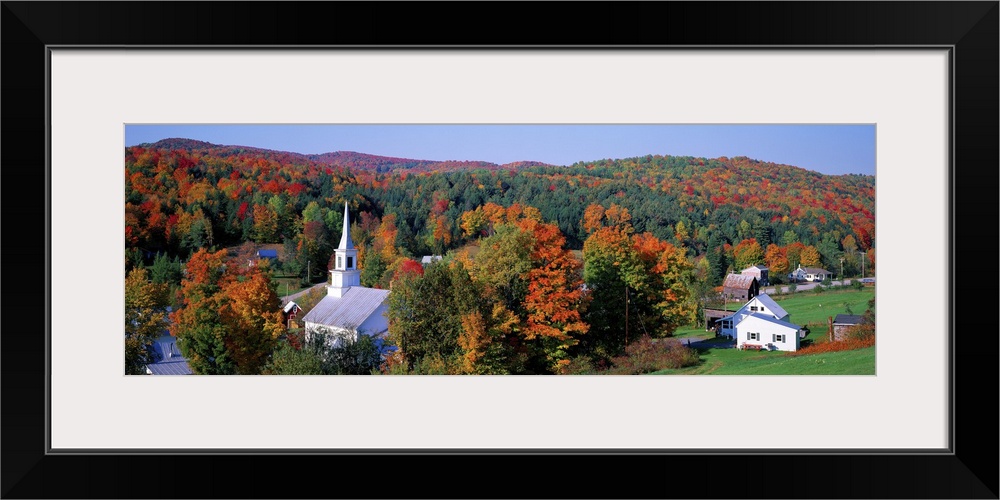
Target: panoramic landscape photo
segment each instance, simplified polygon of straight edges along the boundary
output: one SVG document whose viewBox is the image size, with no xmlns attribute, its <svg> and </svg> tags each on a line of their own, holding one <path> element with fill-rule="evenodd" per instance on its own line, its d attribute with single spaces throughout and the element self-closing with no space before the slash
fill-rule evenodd
<svg viewBox="0 0 1000 500">
<path fill-rule="evenodd" d="M 124 157 L 124 373 L 128 375 L 473 375 L 875 375 L 875 125 L 228 125 L 126 125 Z"/>
</svg>

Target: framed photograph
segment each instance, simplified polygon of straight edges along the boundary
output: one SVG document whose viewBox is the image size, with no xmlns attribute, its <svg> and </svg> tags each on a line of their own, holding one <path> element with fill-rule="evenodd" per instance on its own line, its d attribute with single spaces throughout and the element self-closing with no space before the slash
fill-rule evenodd
<svg viewBox="0 0 1000 500">
<path fill-rule="evenodd" d="M 332 467 L 361 466 L 397 479 L 338 486 L 338 496 L 520 496 L 861 497 L 911 496 L 997 498 L 997 475 L 995 443 L 975 437 L 979 429 L 997 425 L 996 392 L 996 332 L 983 299 L 981 273 L 963 271 L 966 264 L 982 261 L 983 228 L 995 226 L 997 173 L 998 3 L 584 3 L 573 10 L 596 23 L 630 27 L 604 41 L 599 30 L 586 35 L 518 5 L 461 4 L 497 27 L 447 41 L 443 7 L 426 4 L 115 4 L 4 2 L 4 162 L 8 170 L 8 236 L 32 235 L 40 249 L 8 255 L 8 283 L 28 284 L 27 315 L 9 302 L 3 352 L 4 458 L 3 496 L 10 496 L 301 497 Z M 122 312 L 129 232 L 130 190 L 144 189 L 131 170 L 148 144 L 173 137 L 134 139 L 141 130 L 162 127 L 234 129 L 259 126 L 257 139 L 228 144 L 268 149 L 277 127 L 377 129 L 383 143 L 419 142 L 413 129 L 438 130 L 422 142 L 475 142 L 465 131 L 480 127 L 521 127 L 533 136 L 499 142 L 524 148 L 546 136 L 545 127 L 592 128 L 598 136 L 633 130 L 632 140 L 655 127 L 857 128 L 871 136 L 875 217 L 868 273 L 877 277 L 877 339 L 866 368 L 843 372 L 801 367 L 789 374 L 695 376 L 689 371 L 667 376 L 559 376 L 321 377 L 147 377 L 122 375 Z M 716 335 L 731 332 L 737 347 L 799 345 L 800 325 L 756 315 L 784 310 L 759 290 L 763 268 L 738 267 L 732 283 L 750 321 L 720 314 Z M 360 277 L 349 230 L 330 223 L 341 245 L 331 250 L 327 318 L 353 292 L 379 289 L 379 276 Z M 205 490 L 182 478 L 195 471 L 252 465 L 306 480 L 246 482 L 228 474 L 212 473 Z M 476 468 L 499 466 L 569 478 L 526 492 L 515 477 L 485 480 Z M 324 223 L 363 217 L 357 197 L 323 197 Z M 550 32 L 559 42 L 501 40 L 484 33 L 512 24 L 525 33 Z M 801 264 L 781 277 L 820 282 L 850 273 Z M 557 371 L 575 362 L 540 346 L 538 371 Z M 431 484 L 413 464 L 417 457 L 452 473 L 446 482 Z M 642 154 L 699 157 L 680 143 Z M 774 136 L 762 135 L 740 145 L 751 155 Z M 408 253 L 445 254 L 431 238 Z M 657 242 L 692 240 L 673 225 Z M 642 321 L 641 298 L 629 295 L 630 314 Z M 695 486 L 670 482 L 670 476 L 706 478 Z M 731 481 L 708 480 L 713 471 L 735 471 Z M 187 356 L 197 374 L 216 369 Z M 757 469 L 785 471 L 773 480 L 752 472 Z M 270 255 L 256 252 L 247 266 L 263 265 Z M 837 362 L 832 354 L 807 358 L 814 364 Z M 198 244 L 191 229 L 177 248 Z M 394 127 L 412 127 L 407 138 L 392 135 Z M 302 312 L 307 329 L 319 315 Z M 696 30 L 690 19 L 714 19 Z M 264 226 L 246 229 L 266 240 Z M 409 23 L 429 19 L 418 31 Z"/>
</svg>

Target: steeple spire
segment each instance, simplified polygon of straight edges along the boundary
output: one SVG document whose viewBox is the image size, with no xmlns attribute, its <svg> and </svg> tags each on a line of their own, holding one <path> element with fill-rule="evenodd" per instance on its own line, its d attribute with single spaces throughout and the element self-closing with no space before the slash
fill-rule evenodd
<svg viewBox="0 0 1000 500">
<path fill-rule="evenodd" d="M 342 237 L 339 246 L 335 251 L 335 262 L 333 267 L 330 271 L 331 279 L 328 289 L 328 295 L 338 298 L 342 297 L 351 287 L 360 287 L 360 272 L 357 267 L 357 251 L 350 235 L 350 224 L 348 206 L 345 201 L 344 217 Z"/>
<path fill-rule="evenodd" d="M 345 202 L 344 215 L 342 237 L 338 249 L 343 250 L 353 249 L 354 245 L 350 235 L 350 225 L 348 207 L 346 200 Z"/>
</svg>

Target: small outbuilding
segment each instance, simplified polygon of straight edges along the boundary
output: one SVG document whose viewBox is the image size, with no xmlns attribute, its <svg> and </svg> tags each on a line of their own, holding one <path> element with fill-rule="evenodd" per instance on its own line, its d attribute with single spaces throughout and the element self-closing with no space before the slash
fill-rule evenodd
<svg viewBox="0 0 1000 500">
<path fill-rule="evenodd" d="M 850 328 L 858 325 L 862 323 L 862 316 L 856 315 L 838 314 L 833 320 L 833 328 L 834 340 L 842 340 L 846 337 L 847 331 Z"/>
</svg>

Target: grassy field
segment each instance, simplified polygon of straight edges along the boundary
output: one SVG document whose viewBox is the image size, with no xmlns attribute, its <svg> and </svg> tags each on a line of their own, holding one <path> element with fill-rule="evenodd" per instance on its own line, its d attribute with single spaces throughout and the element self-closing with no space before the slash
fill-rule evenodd
<svg viewBox="0 0 1000 500">
<path fill-rule="evenodd" d="M 801 325 L 816 323 L 826 324 L 828 317 L 834 317 L 838 314 L 848 314 L 848 307 L 854 315 L 862 315 L 867 307 L 867 301 L 874 296 L 875 292 L 873 288 L 865 288 L 861 290 L 848 289 L 827 291 L 817 294 L 810 290 L 780 297 L 772 297 L 777 303 L 789 313 L 791 322 Z"/>
<path fill-rule="evenodd" d="M 277 293 L 279 297 L 283 297 L 287 295 L 293 294 L 306 289 L 307 287 L 300 286 L 300 277 L 275 277 L 271 280 L 276 283 Z"/>
<path fill-rule="evenodd" d="M 660 370 L 652 374 L 699 375 L 703 374 L 722 375 L 875 375 L 875 348 L 871 347 L 857 350 L 792 356 L 780 351 L 764 352 L 749 352 L 728 348 L 710 348 L 701 350 L 702 363 L 696 366 L 680 369 Z"/>
</svg>

